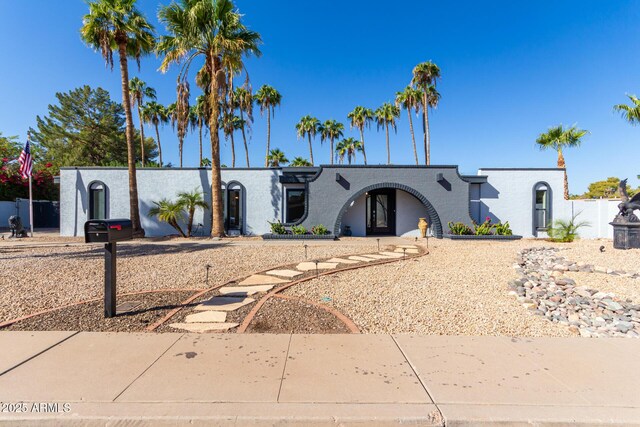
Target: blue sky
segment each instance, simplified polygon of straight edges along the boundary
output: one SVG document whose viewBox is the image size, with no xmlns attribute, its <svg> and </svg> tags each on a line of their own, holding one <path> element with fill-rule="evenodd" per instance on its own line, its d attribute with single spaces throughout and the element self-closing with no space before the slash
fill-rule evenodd
<svg viewBox="0 0 640 427">
<path fill-rule="evenodd" d="M 272 122 L 272 146 L 282 149 L 290 159 L 298 155 L 308 157 L 307 141 L 297 140 L 294 126 L 301 116 L 311 114 L 323 121 L 332 117 L 347 124 L 346 114 L 359 104 L 375 108 L 389 100 L 410 81 L 413 65 L 431 59 L 442 68 L 442 80 L 437 84 L 443 100 L 431 116 L 432 164 L 458 164 L 462 173 L 474 173 L 481 167 L 554 167 L 557 158 L 554 152 L 540 152 L 533 144 L 538 134 L 554 124 L 575 124 L 590 131 L 581 148 L 566 151 L 571 193 L 582 193 L 590 182 L 611 176 L 628 177 L 631 185 L 639 185 L 640 129 L 632 127 L 613 112 L 612 105 L 626 101 L 625 93 L 640 94 L 639 29 L 640 3 L 632 1 L 467 1 L 452 2 L 416 1 L 377 2 L 371 1 L 326 2 L 237 0 L 247 26 L 263 35 L 262 58 L 246 60 L 254 90 L 267 83 L 280 90 L 284 99 Z M 100 55 L 83 45 L 78 34 L 82 17 L 88 9 L 84 1 L 0 0 L 0 89 L 0 132 L 24 138 L 36 115 L 46 115 L 47 105 L 55 101 L 55 93 L 87 84 L 109 90 L 116 101 L 121 101 L 119 70 L 109 71 Z M 157 71 L 159 60 L 152 55 L 143 59 L 140 73 L 132 62 L 129 75 L 137 75 L 158 91 L 159 102 L 167 104 L 175 100 L 175 70 L 163 75 Z M 399 165 L 414 162 L 406 112 L 402 111 L 397 134 L 391 134 L 392 162 Z M 262 165 L 266 139 L 266 119 L 256 114 L 250 145 L 252 166 Z M 375 126 L 365 134 L 369 164 L 386 162 L 384 132 L 377 132 Z M 161 133 L 165 161 L 178 163 L 177 140 L 169 125 Z M 139 0 L 139 7 L 162 34 L 164 29 L 155 16 L 160 5 L 169 1 Z M 185 166 L 197 166 L 197 135 L 192 133 L 185 141 Z M 328 144 L 313 143 L 316 163 L 329 163 Z M 230 164 L 230 146 L 223 145 L 223 163 Z M 240 167 L 245 154 L 236 147 Z M 417 141 L 422 141 L 417 119 Z M 347 131 L 347 136 L 358 136 L 357 131 Z"/>
</svg>

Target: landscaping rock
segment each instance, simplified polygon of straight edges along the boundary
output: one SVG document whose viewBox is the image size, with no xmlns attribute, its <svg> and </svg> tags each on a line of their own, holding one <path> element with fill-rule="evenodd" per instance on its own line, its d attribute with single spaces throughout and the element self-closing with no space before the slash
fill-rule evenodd
<svg viewBox="0 0 640 427">
<path fill-rule="evenodd" d="M 568 327 L 571 332 L 578 333 L 583 337 L 604 337 L 619 336 L 636 337 L 640 336 L 640 320 L 637 309 L 630 299 L 622 300 L 611 293 L 602 292 L 583 286 L 576 286 L 575 280 L 562 275 L 566 271 L 584 271 L 588 269 L 597 272 L 621 276 L 625 272 L 599 267 L 592 268 L 584 263 L 574 263 L 558 256 L 558 249 L 548 248 L 534 248 L 521 251 L 517 269 L 522 276 L 518 281 L 509 282 L 509 295 L 514 295 L 524 308 L 551 321 Z"/>
</svg>

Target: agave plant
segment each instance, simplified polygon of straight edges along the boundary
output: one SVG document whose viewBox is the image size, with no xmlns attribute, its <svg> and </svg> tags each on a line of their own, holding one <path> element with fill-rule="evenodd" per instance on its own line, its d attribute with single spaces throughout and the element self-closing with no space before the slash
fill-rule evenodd
<svg viewBox="0 0 640 427">
<path fill-rule="evenodd" d="M 568 243 L 573 242 L 578 235 L 578 230 L 583 227 L 587 227 L 591 225 L 586 221 L 576 222 L 576 219 L 579 213 L 572 216 L 571 220 L 557 220 L 548 228 L 547 233 L 550 239 L 555 242 L 559 242 Z"/>
</svg>

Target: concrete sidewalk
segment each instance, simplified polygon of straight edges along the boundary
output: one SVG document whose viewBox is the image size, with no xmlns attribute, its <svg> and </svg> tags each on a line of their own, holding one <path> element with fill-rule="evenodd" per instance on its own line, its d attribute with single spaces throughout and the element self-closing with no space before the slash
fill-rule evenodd
<svg viewBox="0 0 640 427">
<path fill-rule="evenodd" d="M 111 424 L 136 425 L 331 425 L 357 423 L 368 425 L 415 424 L 424 425 L 640 425 L 640 341 L 627 339 L 514 339 L 503 337 L 453 337 L 398 335 L 307 335 L 149 334 L 51 332 L 0 332 L 0 423 L 11 425 L 100 425 Z"/>
</svg>

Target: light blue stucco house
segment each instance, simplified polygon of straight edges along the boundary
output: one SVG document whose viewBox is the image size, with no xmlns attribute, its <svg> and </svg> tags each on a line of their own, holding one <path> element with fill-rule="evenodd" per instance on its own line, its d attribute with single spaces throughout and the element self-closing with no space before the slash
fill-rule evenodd
<svg viewBox="0 0 640 427">
<path fill-rule="evenodd" d="M 341 236 L 348 225 L 354 236 L 386 235 L 411 236 L 420 234 L 417 225 L 420 217 L 427 218 L 430 236 L 441 237 L 448 232 L 447 222 L 482 222 L 488 216 L 495 222 L 509 222 L 514 233 L 527 237 L 545 237 L 545 229 L 554 219 L 570 217 L 575 209 L 573 202 L 563 200 L 563 169 L 519 168 L 482 168 L 474 175 L 460 175 L 457 166 L 358 166 L 324 165 L 319 167 L 245 168 L 223 168 L 222 173 L 225 213 L 225 226 L 229 235 L 261 235 L 270 232 L 270 223 L 279 221 L 287 225 L 301 224 L 308 229 L 322 223 L 336 236 Z M 128 169 L 105 167 L 62 168 L 60 173 L 61 217 L 60 233 L 64 236 L 78 236 L 83 234 L 83 224 L 87 219 L 129 217 Z M 175 199 L 179 192 L 201 189 L 210 203 L 210 168 L 139 168 L 137 174 L 141 220 L 147 236 L 164 236 L 175 232 L 170 226 L 147 215 L 154 202 L 164 198 Z M 210 212 L 199 211 L 195 216 L 196 234 L 208 235 L 210 229 Z"/>
</svg>

